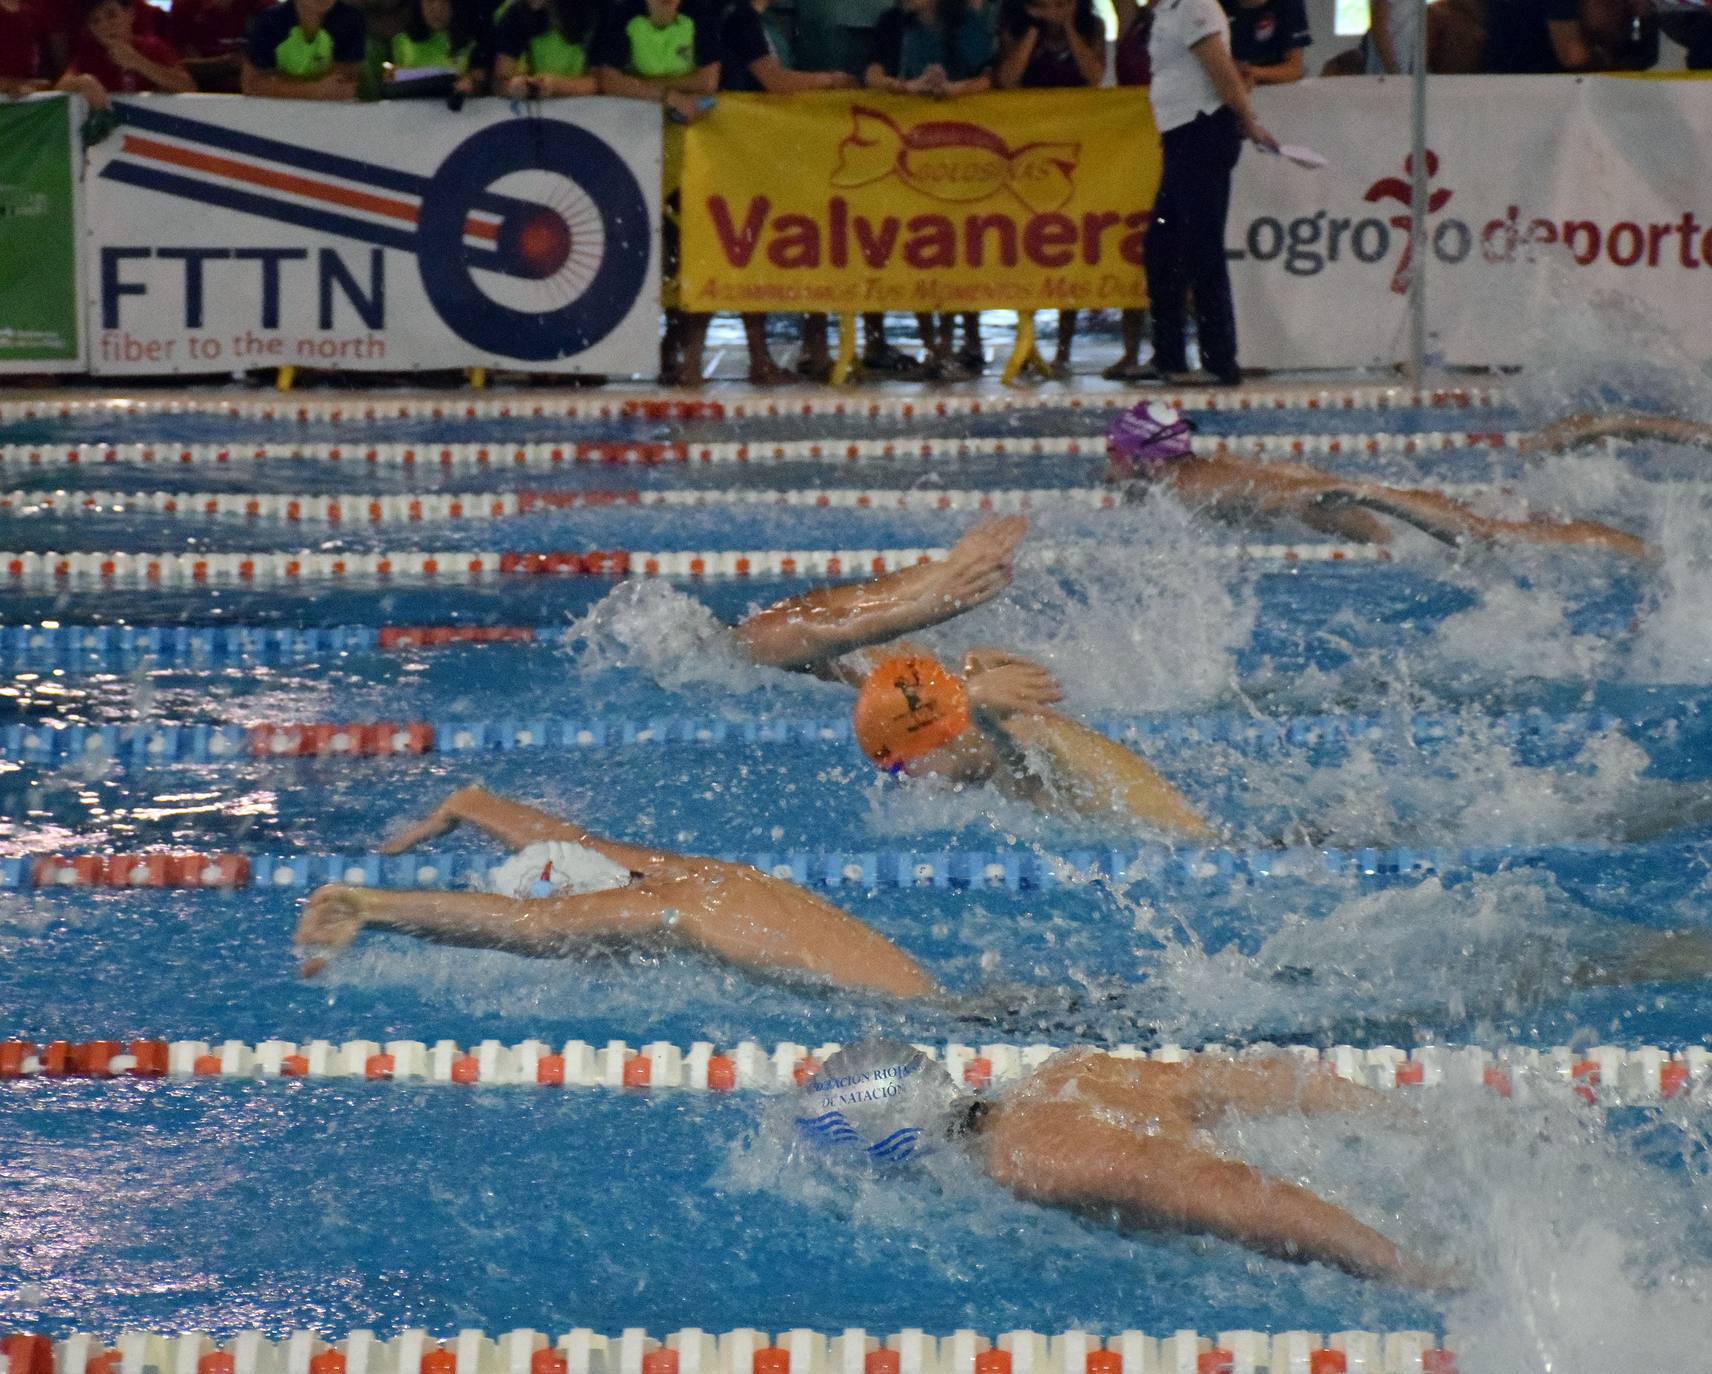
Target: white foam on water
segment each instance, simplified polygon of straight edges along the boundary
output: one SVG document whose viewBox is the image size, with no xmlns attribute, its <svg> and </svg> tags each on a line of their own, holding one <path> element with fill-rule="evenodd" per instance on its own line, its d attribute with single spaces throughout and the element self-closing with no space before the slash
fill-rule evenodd
<svg viewBox="0 0 1712 1374">
<path fill-rule="evenodd" d="M 744 693 L 780 680 L 781 674 L 755 666 L 742 652 L 732 634 L 705 603 L 666 582 L 656 579 L 632 579 L 617 586 L 571 627 L 578 670 L 588 676 L 623 668 L 639 670 L 669 690 L 715 688 Z"/>
<path fill-rule="evenodd" d="M 1064 687 L 1069 711 L 1130 712 L 1196 708 L 1229 695 L 1236 676 L 1236 655 L 1249 640 L 1258 618 L 1258 605 L 1242 568 L 1211 552 L 1229 538 L 1196 518 L 1166 494 L 1154 493 L 1144 507 L 1102 514 L 1092 525 L 1086 517 L 1057 513 L 1032 519 L 1030 542 L 1051 546 L 1055 555 L 1050 565 L 1021 546 L 1014 586 L 1002 597 L 945 625 L 938 634 L 957 653 L 979 644 L 1016 649 L 1049 667 Z"/>
<path fill-rule="evenodd" d="M 1608 1374 L 1613 1371 L 1703 1368 L 1712 1331 L 1712 1269 L 1702 1220 L 1712 1203 L 1705 1151 L 1710 1102 L 1664 1109 L 1677 1154 L 1699 1154 L 1685 1167 L 1663 1167 L 1637 1152 L 1633 1129 L 1608 1125 L 1602 1114 L 1568 1101 L 1503 1102 L 1483 1090 L 1442 1088 L 1421 1097 L 1419 1121 L 1400 1127 L 1354 1115 L 1309 1119 L 1296 1115 L 1230 1122 L 1220 1131 L 1224 1144 L 1255 1165 L 1314 1189 L 1419 1255 L 1455 1266 L 1466 1286 L 1446 1301 L 1445 1324 L 1464 1374 Z"/>
<path fill-rule="evenodd" d="M 1174 916 L 1175 899 L 1159 898 L 1147 917 L 1154 934 L 1165 942 L 1148 983 L 1147 1007 L 1166 1036 L 1189 1044 L 1230 1035 L 1299 1033 L 1354 1018 L 1419 1018 L 1420 1024 L 1515 1012 L 1565 994 L 1582 964 L 1607 953 L 1628 929 L 1575 902 L 1542 870 L 1521 870 L 1477 877 L 1450 887 L 1434 876 L 1411 885 L 1348 896 L 1325 916 L 1266 913 L 1265 926 L 1274 927 L 1252 955 L 1233 944 L 1210 953 L 1192 935 L 1194 913 Z"/>
</svg>

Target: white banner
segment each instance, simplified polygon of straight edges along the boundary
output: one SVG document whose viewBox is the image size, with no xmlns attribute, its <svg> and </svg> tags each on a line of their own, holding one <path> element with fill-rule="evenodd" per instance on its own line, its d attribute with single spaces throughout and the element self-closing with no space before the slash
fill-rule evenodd
<svg viewBox="0 0 1712 1374">
<path fill-rule="evenodd" d="M 657 113 L 632 101 L 592 98 L 550 102 L 540 114 L 519 118 L 500 100 L 474 100 L 456 114 L 437 103 L 407 100 L 363 107 L 213 96 L 117 100 L 122 127 L 90 151 L 87 186 L 90 360 L 97 374 L 190 373 L 282 366 L 391 370 L 485 366 L 537 371 L 643 374 L 658 366 L 661 135 Z"/>
<path fill-rule="evenodd" d="M 1427 298 L 1431 351 L 1452 365 L 1520 363 L 1564 311 L 1594 301 L 1620 301 L 1702 357 L 1712 350 L 1712 139 L 1712 83 L 1545 77 L 1433 77 L 1430 88 Z M 1238 168 L 1228 234 L 1242 361 L 1257 368 L 1305 368 L 1384 365 L 1407 359 L 1406 254 L 1410 233 L 1410 92 L 1408 79 L 1345 78 L 1261 91 L 1257 113 L 1276 138 L 1320 151 L 1330 165 L 1313 172 L 1248 148 Z"/>
</svg>

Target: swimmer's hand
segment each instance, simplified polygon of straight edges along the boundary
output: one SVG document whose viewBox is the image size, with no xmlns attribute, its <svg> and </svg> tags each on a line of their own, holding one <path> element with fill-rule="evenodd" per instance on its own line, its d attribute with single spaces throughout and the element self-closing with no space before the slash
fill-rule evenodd
<svg viewBox="0 0 1712 1374">
<path fill-rule="evenodd" d="M 317 890 L 307 901 L 294 936 L 294 943 L 302 952 L 300 972 L 303 977 L 313 977 L 322 971 L 333 957 L 351 944 L 367 923 L 363 909 L 364 890 L 340 885 L 328 885 Z"/>
<path fill-rule="evenodd" d="M 405 852 L 425 841 L 444 835 L 457 827 L 463 818 L 459 803 L 463 794 L 461 790 L 452 794 L 425 818 L 408 826 L 394 837 L 383 842 L 377 847 L 380 854 L 395 855 Z"/>
<path fill-rule="evenodd" d="M 966 533 L 953 547 L 939 568 L 940 572 L 933 592 L 950 608 L 960 610 L 978 606 L 998 595 L 1009 585 L 1013 574 L 1012 564 L 1016 549 L 1029 528 L 1023 516 L 1010 516 L 981 522 Z"/>
<path fill-rule="evenodd" d="M 1000 716 L 1043 711 L 1063 699 L 1062 690 L 1054 677 L 1044 668 L 1023 657 L 1002 650 L 976 649 L 965 656 L 964 668 L 970 705 L 978 711 Z"/>
</svg>

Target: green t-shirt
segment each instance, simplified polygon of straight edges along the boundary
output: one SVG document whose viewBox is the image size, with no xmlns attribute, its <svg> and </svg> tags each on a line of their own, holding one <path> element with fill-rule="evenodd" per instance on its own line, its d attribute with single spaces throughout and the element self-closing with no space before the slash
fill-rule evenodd
<svg viewBox="0 0 1712 1374">
<path fill-rule="evenodd" d="M 549 7 L 535 8 L 521 0 L 510 0 L 496 15 L 494 50 L 519 62 L 527 74 L 579 77 L 587 73 L 589 62 L 586 44 L 569 39 L 556 28 Z"/>
<path fill-rule="evenodd" d="M 391 60 L 398 68 L 438 68 L 456 71 L 461 74 L 466 73 L 474 44 L 468 43 L 457 53 L 452 52 L 450 32 L 441 31 L 419 41 L 413 38 L 407 33 L 399 33 L 393 37 L 391 45 Z"/>
<path fill-rule="evenodd" d="M 630 54 L 630 69 L 634 75 L 645 78 L 683 77 L 696 72 L 695 49 L 696 26 L 694 20 L 680 12 L 672 24 L 659 29 L 644 14 L 632 18 L 625 28 Z"/>
<path fill-rule="evenodd" d="M 527 47 L 525 61 L 530 74 L 578 77 L 586 74 L 588 66 L 586 49 L 582 44 L 570 42 L 554 29 L 549 28 L 546 32 L 531 39 Z"/>
</svg>

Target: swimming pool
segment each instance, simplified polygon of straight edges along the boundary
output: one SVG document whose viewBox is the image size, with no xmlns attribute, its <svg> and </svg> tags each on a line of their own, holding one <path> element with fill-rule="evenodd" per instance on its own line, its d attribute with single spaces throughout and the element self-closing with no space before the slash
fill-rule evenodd
<svg viewBox="0 0 1712 1374">
<path fill-rule="evenodd" d="M 1624 451 L 1538 462 L 1479 438 L 1521 427 L 1505 405 L 1342 407 L 1333 393 L 1198 417 L 1205 439 L 1299 444 L 1326 466 L 1505 491 L 1654 529 L 1667 560 L 1655 576 L 1560 554 L 1454 562 L 1423 538 L 1380 561 L 1342 559 L 1305 531 L 1245 539 L 1162 504 L 1100 506 L 1097 409 L 713 417 L 578 399 L 579 413 L 361 417 L 362 402 L 234 398 L 240 412 L 0 413 L 3 547 L 87 559 L 20 566 L 3 592 L 1 774 L 0 1034 L 17 1041 L 402 1042 L 818 1046 L 885 1029 L 940 1046 L 1016 1043 L 1577 1046 L 1657 1046 L 1672 1054 L 1708 1042 L 1705 982 L 1570 988 L 1564 981 L 1633 927 L 1705 929 L 1706 829 L 1690 810 L 1712 767 L 1705 710 L 1712 670 L 1693 520 L 1705 482 L 1672 453 Z M 843 1189 L 781 1169 L 766 1096 L 326 1080 L 257 1083 L 247 1066 L 216 1079 L 29 1077 L 4 1084 L 5 1234 L 0 1281 L 19 1329 L 119 1332 L 572 1328 L 1152 1332 L 1451 1330 L 1467 1372 L 1525 1352 L 1689 1351 L 1707 1332 L 1705 1085 L 1663 1103 L 1591 1108 L 1565 1090 L 1500 1101 L 1477 1084 L 1434 1089 L 1422 1128 L 1359 1139 L 1291 1120 L 1243 1129 L 1240 1149 L 1423 1247 L 1470 1257 L 1480 1283 L 1448 1303 L 1256 1258 L 1224 1243 L 1120 1234 L 1014 1201 L 986 1183 Z M 811 580 L 774 574 L 780 552 L 902 553 L 948 546 L 990 491 L 1027 492 L 1033 528 L 1011 593 L 926 637 L 944 649 L 1003 643 L 1050 661 L 1077 712 L 1133 742 L 1228 830 L 1212 850 L 1174 854 L 1148 837 L 1042 818 L 995 797 L 882 784 L 849 742 L 847 691 L 736 662 L 716 626 Z M 457 836 L 400 867 L 372 859 L 377 836 L 472 778 L 628 839 L 744 858 L 813 885 L 900 943 L 969 1000 L 962 1011 L 914 1011 L 747 979 L 699 958 L 652 953 L 545 962 L 371 935 L 316 983 L 298 979 L 288 937 L 307 886 L 340 877 L 405 886 L 467 883 L 493 852 Z M 241 858 L 246 887 L 155 891 L 138 855 L 169 850 Z M 614 551 L 704 555 L 701 575 L 612 578 Z M 477 577 L 398 571 L 425 550 L 514 556 Z M 204 565 L 151 579 L 101 566 L 170 549 Z M 451 514 L 444 493 L 531 493 L 499 514 Z M 1543 1287 L 1602 1295 L 1602 1318 L 1536 1301 Z M 483 644 L 398 629 L 503 627 L 529 633 Z M 206 509 L 222 492 L 279 497 L 263 511 Z M 796 445 L 783 457 L 736 456 L 736 445 Z M 400 564 L 382 577 L 354 561 L 377 552 Z M 74 855 L 132 855 L 94 873 Z"/>
</svg>

